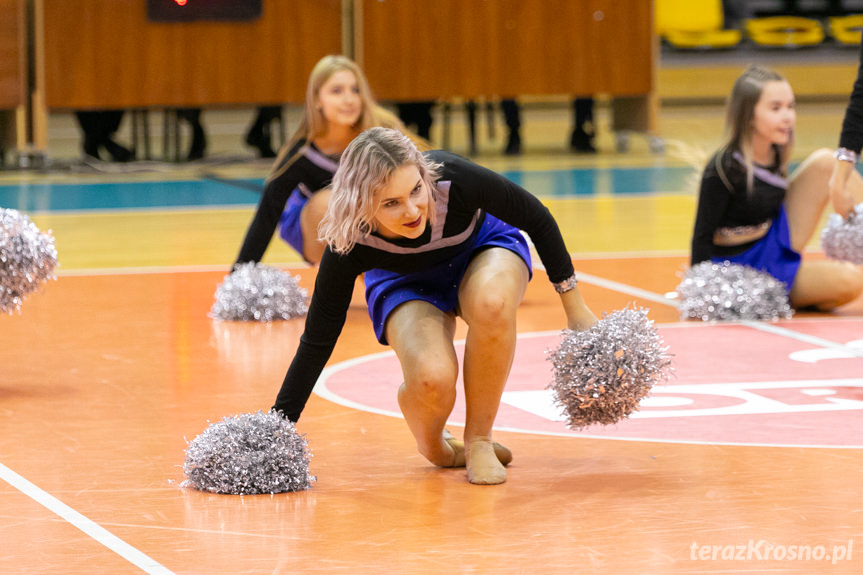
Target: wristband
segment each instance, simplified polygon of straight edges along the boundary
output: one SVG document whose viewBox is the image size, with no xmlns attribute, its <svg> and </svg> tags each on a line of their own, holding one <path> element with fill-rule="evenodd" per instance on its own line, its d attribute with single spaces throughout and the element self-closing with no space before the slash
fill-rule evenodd
<svg viewBox="0 0 863 575">
<path fill-rule="evenodd" d="M 833 157 L 839 161 L 847 162 L 849 163 L 856 164 L 859 157 L 857 153 L 844 147 L 840 147 L 834 152 Z"/>
<path fill-rule="evenodd" d="M 562 281 L 553 283 L 553 287 L 558 294 L 562 294 L 573 289 L 577 286 L 577 281 L 576 274 L 574 273 L 569 277 Z"/>
</svg>

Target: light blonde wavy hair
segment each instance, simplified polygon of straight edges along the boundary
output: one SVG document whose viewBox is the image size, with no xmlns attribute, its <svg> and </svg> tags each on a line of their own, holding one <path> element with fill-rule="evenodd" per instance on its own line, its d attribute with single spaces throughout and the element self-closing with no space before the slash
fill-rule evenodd
<svg viewBox="0 0 863 575">
<path fill-rule="evenodd" d="M 769 68 L 753 65 L 747 68 L 736 81 L 728 98 L 726 116 L 726 139 L 722 150 L 739 150 L 744 157 L 747 176 L 747 188 L 751 193 L 754 178 L 753 169 L 753 122 L 755 114 L 755 108 L 767 83 L 785 81 L 784 77 Z M 779 169 L 783 176 L 787 175 L 793 144 L 793 134 L 787 145 L 777 146 Z"/>
<path fill-rule="evenodd" d="M 362 133 L 353 140 L 342 155 L 339 167 L 333 179 L 327 211 L 319 226 L 319 236 L 335 253 L 344 254 L 350 252 L 359 239 L 374 231 L 379 202 L 376 193 L 387 185 L 394 171 L 402 166 L 412 164 L 417 167 L 429 195 L 428 212 L 429 224 L 435 224 L 435 185 L 440 176 L 441 165 L 428 160 L 409 137 L 394 129 L 375 127 Z"/>
</svg>

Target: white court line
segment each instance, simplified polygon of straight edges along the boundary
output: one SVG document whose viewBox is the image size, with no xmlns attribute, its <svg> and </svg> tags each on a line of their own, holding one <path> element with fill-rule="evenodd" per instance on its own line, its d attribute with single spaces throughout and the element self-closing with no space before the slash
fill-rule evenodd
<svg viewBox="0 0 863 575">
<path fill-rule="evenodd" d="M 768 323 L 749 320 L 744 320 L 739 323 L 754 329 L 777 335 L 787 337 L 822 347 L 841 350 L 844 353 L 863 358 L 863 351 L 846 345 L 819 337 L 806 334 Z"/>
<path fill-rule="evenodd" d="M 199 273 L 222 272 L 227 276 L 230 272 L 232 263 L 223 265 L 203 265 L 130 267 L 114 268 L 80 268 L 68 270 L 58 268 L 54 271 L 58 278 L 65 277 L 100 276 L 145 275 L 151 275 L 185 273 Z M 298 270 L 311 268 L 309 264 L 302 262 L 272 263 L 268 262 L 264 264 L 282 270 Z"/>
<path fill-rule="evenodd" d="M 765 322 L 749 320 L 741 320 L 737 322 L 722 322 L 722 324 L 727 325 L 736 323 L 754 329 L 830 349 L 837 349 L 856 357 L 863 357 L 863 351 L 847 346 L 841 343 L 806 334 Z M 625 284 L 577 271 L 576 275 L 579 281 L 602 287 L 679 309 L 679 304 L 674 300 L 663 295 Z M 535 255 L 535 247 L 525 235 L 531 248 L 531 253 L 534 267 L 545 270 L 540 260 Z M 572 253 L 570 257 L 577 257 Z"/>
<path fill-rule="evenodd" d="M 751 320 L 740 320 L 736 322 L 717 322 L 716 325 L 731 325 L 736 324 L 776 335 L 785 337 L 821 347 L 840 350 L 853 356 L 863 358 L 863 351 L 845 345 L 841 343 L 778 326 L 770 323 Z M 587 283 L 624 293 L 679 309 L 679 304 L 675 301 L 662 295 L 611 280 L 604 279 L 577 271 L 577 277 Z"/>
<path fill-rule="evenodd" d="M 146 573 L 154 575 L 174 575 L 174 573 L 143 553 L 117 537 L 102 527 L 27 480 L 4 465 L 0 462 L 0 478 L 21 492 L 82 531 L 96 541 L 119 555 Z"/>
<path fill-rule="evenodd" d="M 166 266 L 115 268 L 99 268 L 68 270 L 68 271 L 57 270 L 57 277 L 88 276 L 133 275 L 184 273 L 194 273 L 224 271 L 227 276 L 230 266 L 208 265 L 191 265 L 189 266 Z M 763 322 L 744 320 L 737 322 L 721 322 L 725 325 L 737 324 L 827 348 L 844 350 L 854 356 L 863 357 L 863 353 L 840 343 L 805 334 Z M 578 271 L 576 275 L 580 281 L 678 309 L 679 305 L 676 300 L 637 287 Z M 286 263 L 269 263 L 270 266 L 285 270 L 297 270 L 310 268 L 308 264 L 301 262 L 290 262 Z M 529 240 L 534 268 L 546 271 L 535 252 L 534 246 Z M 571 254 L 571 257 L 578 259 L 579 255 Z"/>
<path fill-rule="evenodd" d="M 676 308 L 680 308 L 676 301 L 662 295 L 629 285 L 599 277 L 576 270 L 576 276 L 579 281 L 584 281 L 588 283 L 651 301 Z M 547 271 L 539 258 L 534 245 L 530 237 L 522 231 L 522 235 L 525 239 L 530 249 L 532 264 L 535 268 Z M 573 259 L 580 257 L 571 253 L 570 256 Z"/>
<path fill-rule="evenodd" d="M 580 281 L 624 293 L 672 307 L 680 308 L 676 301 L 662 295 L 626 284 L 580 272 L 576 272 L 576 277 Z"/>
</svg>

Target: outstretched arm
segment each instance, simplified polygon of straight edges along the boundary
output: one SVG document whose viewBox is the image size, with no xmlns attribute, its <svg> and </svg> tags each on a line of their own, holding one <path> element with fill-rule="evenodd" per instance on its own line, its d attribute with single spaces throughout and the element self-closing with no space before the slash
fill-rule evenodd
<svg viewBox="0 0 863 575">
<path fill-rule="evenodd" d="M 829 184 L 830 197 L 835 211 L 843 217 L 847 217 L 854 207 L 853 197 L 847 189 L 847 182 L 863 147 L 863 44 L 861 44 L 860 57 L 860 62 L 857 75 L 843 120 L 842 129 L 840 134 L 839 145 L 835 155 L 836 160 Z"/>
<path fill-rule="evenodd" d="M 857 155 L 845 150 L 845 156 L 841 153 L 843 149 L 837 152 L 834 167 L 828 185 L 832 204 L 835 211 L 845 219 L 854 209 L 854 199 L 851 193 L 847 188 L 847 182 L 855 167 Z"/>
<path fill-rule="evenodd" d="M 587 306 L 575 284 L 571 288 L 561 292 L 559 284 L 555 284 L 555 288 L 558 290 L 567 319 L 567 327 L 574 331 L 582 331 L 589 328 L 598 321 L 596 317 Z"/>
<path fill-rule="evenodd" d="M 340 258 L 326 248 L 318 273 L 305 325 L 305 330 L 300 339 L 300 344 L 284 379 L 273 408 L 292 421 L 297 422 L 319 377 L 331 355 L 345 322 L 352 295 L 355 280 L 361 271 L 352 264 L 347 256 Z"/>
</svg>

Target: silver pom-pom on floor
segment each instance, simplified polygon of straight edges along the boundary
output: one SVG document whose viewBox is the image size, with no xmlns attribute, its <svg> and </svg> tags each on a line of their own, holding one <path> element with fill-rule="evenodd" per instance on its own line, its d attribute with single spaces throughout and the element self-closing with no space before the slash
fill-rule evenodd
<svg viewBox="0 0 863 575">
<path fill-rule="evenodd" d="M 11 313 L 20 310 L 24 298 L 35 291 L 47 280 L 56 279 L 54 272 L 58 262 L 54 238 L 50 232 L 43 232 L 25 215 L 16 210 L 0 208 L 0 311 Z"/>
<path fill-rule="evenodd" d="M 863 264 L 863 203 L 856 205 L 854 211 L 850 213 L 848 218 L 843 218 L 838 214 L 834 213 L 829 216 L 826 224 L 821 233 L 821 244 L 825 254 L 830 258 L 838 260 L 847 261 L 857 264 Z"/>
<path fill-rule="evenodd" d="M 267 322 L 277 320 L 286 320 L 304 316 L 308 310 L 308 291 L 298 285 L 298 278 L 278 269 L 259 263 L 250 262 L 239 266 L 218 286 L 215 296 L 215 302 L 211 309 L 210 315 L 216 319 L 225 320 L 254 321 Z"/>
<path fill-rule="evenodd" d="M 186 451 L 184 470 L 187 479 L 180 485 L 208 492 L 226 494 L 270 494 L 308 490 L 317 479 L 309 473 L 310 452 L 305 438 L 296 431 L 294 424 L 273 411 L 267 413 L 259 412 L 226 417 L 220 421 L 211 425 L 190 443 Z"/>
<path fill-rule="evenodd" d="M 609 425 L 624 419 L 637 409 L 640 401 L 646 397 L 655 384 L 668 378 L 672 370 L 667 348 L 643 308 L 626 308 L 606 315 L 590 328 L 583 331 L 564 330 L 561 344 L 549 353 L 548 359 L 553 363 L 553 381 L 548 387 L 553 391 L 556 404 L 560 406 L 568 418 L 567 425 L 573 429 L 580 429 L 596 424 Z"/>
<path fill-rule="evenodd" d="M 792 318 L 793 312 L 788 297 L 785 284 L 768 273 L 756 270 L 748 266 L 728 262 L 718 263 L 704 261 L 688 269 L 676 290 L 676 294 L 680 302 L 681 319 L 698 319 L 705 321 L 773 320 Z"/>
</svg>

